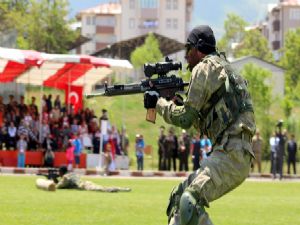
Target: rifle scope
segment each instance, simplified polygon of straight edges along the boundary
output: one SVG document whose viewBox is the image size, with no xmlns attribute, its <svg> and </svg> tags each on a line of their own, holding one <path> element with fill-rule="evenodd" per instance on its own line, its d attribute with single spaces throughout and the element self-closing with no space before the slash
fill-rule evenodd
<svg viewBox="0 0 300 225">
<path fill-rule="evenodd" d="M 182 65 L 181 62 L 174 62 L 170 59 L 167 56 L 165 62 L 160 62 L 152 64 L 147 63 L 145 64 L 144 65 L 144 73 L 146 77 L 151 78 L 153 74 L 158 74 L 159 76 L 164 75 L 173 70 L 177 70 L 182 69 Z"/>
</svg>

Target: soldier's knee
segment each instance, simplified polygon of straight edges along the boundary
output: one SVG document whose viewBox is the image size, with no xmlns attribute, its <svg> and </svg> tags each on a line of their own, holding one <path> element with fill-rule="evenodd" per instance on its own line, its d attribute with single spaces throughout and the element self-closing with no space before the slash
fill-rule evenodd
<svg viewBox="0 0 300 225">
<path fill-rule="evenodd" d="M 187 191 L 183 193 L 180 200 L 179 213 L 180 211 L 180 219 L 181 225 L 198 225 L 198 223 L 201 217 L 205 215 L 205 210 L 203 205 L 198 202 L 197 201 L 193 195 L 188 191 Z"/>
</svg>

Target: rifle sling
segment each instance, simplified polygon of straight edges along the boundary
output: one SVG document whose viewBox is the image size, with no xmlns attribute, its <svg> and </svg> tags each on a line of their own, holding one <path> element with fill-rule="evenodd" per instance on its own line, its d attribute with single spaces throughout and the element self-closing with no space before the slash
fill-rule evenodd
<svg viewBox="0 0 300 225">
<path fill-rule="evenodd" d="M 225 84 L 226 83 L 222 84 L 220 88 L 214 93 L 212 95 L 210 99 L 208 100 L 207 105 L 209 105 L 209 106 L 202 110 L 200 110 L 199 115 L 200 119 L 204 118 L 203 117 L 203 115 L 207 115 L 216 104 L 221 98 L 222 97 L 223 97 L 226 91 L 226 87 Z"/>
</svg>

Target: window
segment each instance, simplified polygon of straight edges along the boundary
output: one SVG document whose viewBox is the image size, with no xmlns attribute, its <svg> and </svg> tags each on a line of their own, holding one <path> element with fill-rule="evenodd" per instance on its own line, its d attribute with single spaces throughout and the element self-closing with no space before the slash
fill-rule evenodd
<svg viewBox="0 0 300 225">
<path fill-rule="evenodd" d="M 100 16 L 102 17 L 97 17 L 96 25 L 97 24 L 99 26 L 116 26 L 116 21 L 114 17 L 110 16 Z"/>
<path fill-rule="evenodd" d="M 173 0 L 173 9 L 177 10 L 178 8 L 178 0 Z"/>
<path fill-rule="evenodd" d="M 152 20 L 148 19 L 150 20 L 145 20 L 143 23 L 143 27 L 146 28 L 154 28 L 158 27 L 158 21 L 156 20 Z"/>
<path fill-rule="evenodd" d="M 130 0 L 129 3 L 129 7 L 130 9 L 134 9 L 135 7 L 135 0 Z"/>
<path fill-rule="evenodd" d="M 171 9 L 171 0 L 167 0 L 166 3 L 166 9 L 169 10 Z"/>
<path fill-rule="evenodd" d="M 134 29 L 135 27 L 135 19 L 134 18 L 130 18 L 129 21 L 129 27 L 130 29 Z"/>
<path fill-rule="evenodd" d="M 300 9 L 298 8 L 291 8 L 289 12 L 290 21 L 291 20 L 300 20 Z"/>
<path fill-rule="evenodd" d="M 166 19 L 166 28 L 169 29 L 171 28 L 171 19 Z"/>
<path fill-rule="evenodd" d="M 173 29 L 178 29 L 178 19 L 173 19 Z"/>
<path fill-rule="evenodd" d="M 91 18 L 92 17 L 88 16 L 86 18 L 86 25 L 90 25 L 91 23 Z"/>
<path fill-rule="evenodd" d="M 140 8 L 145 8 L 143 9 L 148 8 L 158 8 L 158 0 L 140 0 Z"/>
<path fill-rule="evenodd" d="M 95 25 L 96 23 L 96 17 L 94 15 L 92 18 L 92 25 Z"/>
</svg>

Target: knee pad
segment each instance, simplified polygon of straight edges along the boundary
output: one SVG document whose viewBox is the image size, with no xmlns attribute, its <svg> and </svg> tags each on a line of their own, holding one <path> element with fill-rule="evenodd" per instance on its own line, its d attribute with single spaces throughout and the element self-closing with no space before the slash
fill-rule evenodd
<svg viewBox="0 0 300 225">
<path fill-rule="evenodd" d="M 181 225 L 198 225 L 199 218 L 206 213 L 203 205 L 200 205 L 192 194 L 188 191 L 187 191 L 183 193 L 180 200 L 179 213 L 180 211 L 180 219 Z"/>
</svg>

